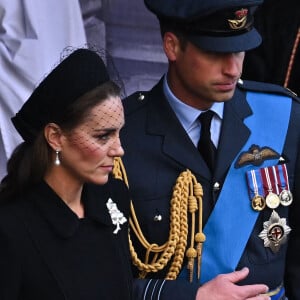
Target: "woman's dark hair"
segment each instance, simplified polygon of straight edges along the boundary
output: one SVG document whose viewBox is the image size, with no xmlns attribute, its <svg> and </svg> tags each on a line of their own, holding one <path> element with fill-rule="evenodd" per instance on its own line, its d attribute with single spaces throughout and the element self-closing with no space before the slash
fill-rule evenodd
<svg viewBox="0 0 300 300">
<path fill-rule="evenodd" d="M 33 142 L 24 142 L 17 146 L 7 163 L 7 174 L 0 183 L 0 200 L 3 201 L 12 199 L 31 189 L 34 185 L 42 181 L 50 165 L 53 163 L 52 158 L 52 150 L 46 141 L 44 134 L 44 128 L 42 128 Z M 73 129 L 83 122 L 94 107 L 111 96 L 116 97 L 120 96 L 120 89 L 118 85 L 112 81 L 108 81 L 81 96 L 66 109 L 66 112 L 61 119 L 55 122 L 62 130 L 67 132 Z"/>
</svg>

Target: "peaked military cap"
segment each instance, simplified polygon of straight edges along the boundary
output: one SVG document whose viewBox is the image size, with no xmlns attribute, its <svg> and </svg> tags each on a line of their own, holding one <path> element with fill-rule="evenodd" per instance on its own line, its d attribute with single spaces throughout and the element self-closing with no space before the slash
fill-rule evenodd
<svg viewBox="0 0 300 300">
<path fill-rule="evenodd" d="M 203 50 L 218 52 L 238 52 L 245 51 L 257 47 L 261 42 L 261 37 L 253 26 L 253 14 L 257 6 L 261 4 L 264 0 L 183 0 L 144 0 L 146 7 L 157 16 L 159 20 L 172 25 L 172 27 L 184 33 L 188 40 Z"/>
<path fill-rule="evenodd" d="M 47 124 L 51 122 L 59 122 L 64 115 L 69 106 L 80 97 L 97 86 L 109 81 L 109 76 L 104 63 L 100 56 L 94 51 L 83 48 L 74 51 L 52 70 L 49 74 L 36 88 L 17 114 L 12 118 L 12 122 L 19 133 L 25 141 L 32 141 L 43 128 Z"/>
</svg>

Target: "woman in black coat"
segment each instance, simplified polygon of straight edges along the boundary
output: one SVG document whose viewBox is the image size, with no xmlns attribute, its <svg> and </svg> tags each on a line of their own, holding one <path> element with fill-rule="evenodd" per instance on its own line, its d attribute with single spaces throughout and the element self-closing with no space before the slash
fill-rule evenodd
<svg viewBox="0 0 300 300">
<path fill-rule="evenodd" d="M 124 123 L 124 117 L 119 87 L 111 81 L 101 58 L 94 51 L 79 48 L 62 61 L 41 83 L 12 120 L 15 127 L 25 141 L 17 147 L 8 163 L 8 172 L 0 186 L 0 300 L 106 300 L 131 299 L 131 276 L 128 240 L 128 228 L 129 198 L 128 191 L 124 183 L 111 177 L 114 159 L 123 155 L 123 150 L 119 138 L 119 132 Z"/>
</svg>

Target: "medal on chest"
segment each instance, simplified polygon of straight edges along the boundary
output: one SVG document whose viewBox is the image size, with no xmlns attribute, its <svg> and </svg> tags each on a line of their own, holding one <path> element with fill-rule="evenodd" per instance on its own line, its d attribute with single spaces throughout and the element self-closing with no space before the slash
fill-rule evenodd
<svg viewBox="0 0 300 300">
<path fill-rule="evenodd" d="M 261 211 L 265 209 L 273 209 L 269 220 L 263 223 L 263 229 L 258 236 L 264 241 L 264 247 L 269 247 L 273 253 L 277 253 L 282 245 L 287 241 L 287 237 L 291 230 L 291 229 L 287 224 L 286 218 L 281 218 L 275 210 L 277 208 L 281 205 L 288 206 L 293 202 L 293 196 L 289 189 L 288 176 L 286 166 L 287 165 L 284 164 L 247 171 L 247 177 L 248 185 L 252 208 L 256 211 Z"/>
<path fill-rule="evenodd" d="M 286 223 L 286 219 L 284 218 L 280 218 L 276 211 L 273 210 L 269 220 L 263 223 L 263 227 L 264 229 L 260 232 L 259 236 L 264 242 L 264 246 L 266 247 L 270 247 L 271 250 L 276 254 L 279 250 L 281 245 L 285 243 L 287 239 L 288 234 L 290 233 L 291 229 Z"/>
</svg>

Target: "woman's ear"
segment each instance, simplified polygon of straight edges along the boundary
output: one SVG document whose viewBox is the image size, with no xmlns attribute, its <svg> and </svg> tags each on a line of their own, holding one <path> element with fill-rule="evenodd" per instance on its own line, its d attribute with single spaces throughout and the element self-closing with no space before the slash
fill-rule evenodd
<svg viewBox="0 0 300 300">
<path fill-rule="evenodd" d="M 171 32 L 166 32 L 163 37 L 163 47 L 166 55 L 169 61 L 176 61 L 177 55 L 178 55 L 178 51 L 180 51 L 180 44 L 178 39 L 176 35 Z"/>
<path fill-rule="evenodd" d="M 47 142 L 51 148 L 55 151 L 61 149 L 61 141 L 62 133 L 61 129 L 57 124 L 53 123 L 48 123 L 44 128 L 44 135 Z"/>
</svg>

